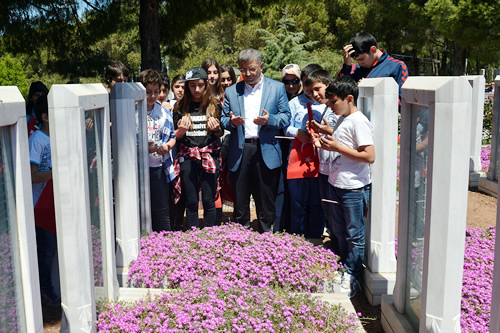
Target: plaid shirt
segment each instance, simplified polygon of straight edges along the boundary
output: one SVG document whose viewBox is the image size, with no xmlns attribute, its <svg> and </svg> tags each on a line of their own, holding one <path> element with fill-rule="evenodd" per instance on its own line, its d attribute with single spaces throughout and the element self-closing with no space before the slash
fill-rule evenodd
<svg viewBox="0 0 500 333">
<path fill-rule="evenodd" d="M 180 170 L 181 158 L 187 157 L 193 160 L 201 160 L 203 169 L 206 173 L 215 174 L 217 170 L 214 158 L 212 157 L 211 153 L 215 153 L 219 156 L 221 148 L 217 141 L 215 141 L 201 149 L 197 146 L 189 148 L 181 143 L 174 164 L 174 171 L 176 177 L 173 182 L 174 186 L 174 202 L 176 203 L 180 200 L 182 187 L 181 188 Z M 216 198 L 221 188 L 220 179 L 218 179 L 217 183 Z M 221 169 L 222 165 L 221 157 L 219 160 L 219 170 Z"/>
</svg>

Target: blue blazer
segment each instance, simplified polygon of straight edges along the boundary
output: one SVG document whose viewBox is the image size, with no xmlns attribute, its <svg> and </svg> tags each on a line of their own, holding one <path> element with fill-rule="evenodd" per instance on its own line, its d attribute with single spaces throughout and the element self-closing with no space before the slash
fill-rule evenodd
<svg viewBox="0 0 500 333">
<path fill-rule="evenodd" d="M 263 160 L 269 169 L 274 169 L 281 166 L 282 162 L 282 154 L 278 139 L 275 136 L 283 135 L 281 129 L 285 128 L 290 125 L 291 114 L 288 103 L 288 100 L 284 84 L 280 82 L 264 77 L 263 88 L 260 110 L 260 115 L 262 115 L 262 108 L 269 112 L 269 119 L 266 125 L 258 127 L 260 146 Z M 231 134 L 229 141 L 228 160 L 228 167 L 230 171 L 235 172 L 239 167 L 241 160 L 244 146 L 245 134 L 244 129 L 245 123 L 241 126 L 235 127 L 230 123 L 230 110 L 236 116 L 240 116 L 245 117 L 244 102 L 244 91 L 245 83 L 242 81 L 227 88 L 225 92 L 223 111 L 221 117 L 221 121 L 225 129 L 229 130 Z"/>
</svg>

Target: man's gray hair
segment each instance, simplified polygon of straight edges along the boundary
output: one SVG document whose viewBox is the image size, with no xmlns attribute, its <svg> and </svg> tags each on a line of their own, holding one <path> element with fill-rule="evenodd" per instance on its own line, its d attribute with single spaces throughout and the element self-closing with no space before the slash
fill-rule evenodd
<svg viewBox="0 0 500 333">
<path fill-rule="evenodd" d="M 241 51 L 238 56 L 238 64 L 240 64 L 240 62 L 249 62 L 253 60 L 254 60 L 260 65 L 262 62 L 262 57 L 259 51 L 256 50 L 252 48 L 248 48 Z"/>
</svg>

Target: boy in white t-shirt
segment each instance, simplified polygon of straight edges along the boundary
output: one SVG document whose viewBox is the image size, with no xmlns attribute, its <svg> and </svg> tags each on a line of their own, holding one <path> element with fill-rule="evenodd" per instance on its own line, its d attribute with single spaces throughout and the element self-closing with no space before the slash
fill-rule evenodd
<svg viewBox="0 0 500 333">
<path fill-rule="evenodd" d="M 149 150 L 149 160 L 151 205 L 152 229 L 157 232 L 162 231 L 171 231 L 169 206 L 170 188 L 168 183 L 174 179 L 175 175 L 171 153 L 171 149 L 175 146 L 176 141 L 173 123 L 172 113 L 159 103 L 157 101 L 160 90 L 161 79 L 160 75 L 157 71 L 150 69 L 142 71 L 139 75 L 139 80 L 146 89 L 147 103 L 147 123 Z"/>
<path fill-rule="evenodd" d="M 60 299 L 55 293 L 51 276 L 53 259 L 56 253 L 57 247 L 57 242 L 55 232 L 55 215 L 53 207 L 45 207 L 40 215 L 41 204 L 47 206 L 47 202 L 53 201 L 53 194 L 51 185 L 46 187 L 48 182 L 52 180 L 52 170 L 50 136 L 47 96 L 43 95 L 37 99 L 34 109 L 34 115 L 38 124 L 40 124 L 40 128 L 34 132 L 29 138 L 29 149 L 33 199 L 36 227 L 37 255 L 42 306 L 52 308 L 56 308 L 60 307 Z M 52 221 L 52 223 L 44 223 L 44 221 Z"/>
<path fill-rule="evenodd" d="M 364 255 L 365 240 L 364 217 L 368 208 L 371 181 L 369 164 L 373 163 L 375 159 L 375 152 L 373 140 L 373 128 L 368 119 L 357 109 L 358 87 L 355 81 L 346 75 L 337 79 L 326 89 L 327 103 L 339 118 L 334 128 L 333 135 L 321 136 L 316 135 L 315 144 L 326 150 L 334 152 L 332 156 L 328 181 L 329 185 L 329 199 L 336 203 L 330 204 L 330 221 L 333 233 L 337 237 L 339 254 L 346 270 L 342 282 L 342 288 L 348 291 L 348 298 L 353 297 L 360 288 L 358 280 L 361 274 Z"/>
</svg>

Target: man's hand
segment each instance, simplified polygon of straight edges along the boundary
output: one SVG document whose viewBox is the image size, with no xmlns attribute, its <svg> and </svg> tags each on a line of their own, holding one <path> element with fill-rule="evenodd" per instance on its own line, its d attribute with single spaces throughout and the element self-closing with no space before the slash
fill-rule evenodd
<svg viewBox="0 0 500 333">
<path fill-rule="evenodd" d="M 207 121 L 207 129 L 210 131 L 214 132 L 219 130 L 220 128 L 220 124 L 219 120 L 214 117 L 209 117 Z"/>
<path fill-rule="evenodd" d="M 333 130 L 329 125 L 326 119 L 323 118 L 323 123 L 325 124 L 321 124 L 317 122 L 314 120 L 313 119 L 311 123 L 308 122 L 308 130 L 309 128 L 309 127 L 313 129 L 315 133 L 317 133 L 331 135 L 333 134 Z"/>
<path fill-rule="evenodd" d="M 351 56 L 355 51 L 352 45 L 353 44 L 349 44 L 345 46 L 344 45 L 343 52 L 344 64 L 348 66 L 351 66 L 352 64 Z"/>
<path fill-rule="evenodd" d="M 265 126 L 267 123 L 269 118 L 269 114 L 264 108 L 263 110 L 263 115 L 261 116 L 259 116 L 254 119 L 254 123 L 260 126 Z"/>
<path fill-rule="evenodd" d="M 243 117 L 241 116 L 234 116 L 233 112 L 231 110 L 229 114 L 230 117 L 230 121 L 233 126 L 236 127 L 243 125 L 245 121 Z"/>
<path fill-rule="evenodd" d="M 308 131 L 303 130 L 299 129 L 297 132 L 296 138 L 303 143 L 312 143 L 312 137 Z"/>
</svg>

